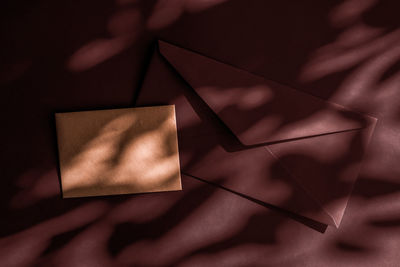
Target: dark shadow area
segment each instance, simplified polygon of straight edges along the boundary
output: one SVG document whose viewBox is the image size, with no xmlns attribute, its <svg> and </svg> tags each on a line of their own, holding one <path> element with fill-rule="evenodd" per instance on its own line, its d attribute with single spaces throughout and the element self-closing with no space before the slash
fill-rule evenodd
<svg viewBox="0 0 400 267">
<path fill-rule="evenodd" d="M 394 76 L 400 72 L 400 61 L 396 61 L 398 62 L 394 64 L 383 73 L 379 82 L 383 83 L 388 80 L 392 78 Z"/>
<path fill-rule="evenodd" d="M 78 228 L 71 231 L 61 233 L 51 238 L 51 242 L 45 251 L 44 250 L 41 256 L 45 256 L 54 252 L 60 249 L 67 244 L 75 237 L 78 235 L 88 227 L 90 227 L 90 224 Z"/>
<path fill-rule="evenodd" d="M 338 242 L 337 244 L 337 248 L 346 252 L 355 253 L 368 253 L 370 249 L 357 245 L 352 244 L 345 242 Z"/>
<path fill-rule="evenodd" d="M 381 196 L 392 194 L 398 192 L 400 184 L 396 182 L 386 181 L 382 181 L 377 177 L 366 177 L 368 178 L 361 177 L 363 178 L 358 179 L 354 192 L 355 194 L 369 199 Z"/>
<path fill-rule="evenodd" d="M 387 31 L 397 30 L 400 25 L 397 14 L 396 10 L 398 6 L 398 2 L 394 0 L 380 0 L 382 1 L 377 1 L 376 5 L 372 9 L 368 10 L 362 15 L 367 24 L 373 26 L 379 27 L 383 27 Z"/>
<path fill-rule="evenodd" d="M 370 225 L 381 228 L 385 228 L 398 227 L 400 226 L 400 218 L 392 218 L 394 219 L 380 220 L 374 220 L 370 222 Z"/>
</svg>

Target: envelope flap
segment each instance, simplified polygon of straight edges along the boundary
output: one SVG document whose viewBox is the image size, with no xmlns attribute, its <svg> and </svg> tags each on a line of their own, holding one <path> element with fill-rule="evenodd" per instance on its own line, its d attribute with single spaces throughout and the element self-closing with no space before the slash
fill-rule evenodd
<svg viewBox="0 0 400 267">
<path fill-rule="evenodd" d="M 369 141 L 376 123 L 376 119 L 370 118 L 368 127 L 361 129 L 325 135 L 269 145 L 265 148 L 278 159 L 292 177 L 297 183 L 311 198 L 315 200 L 324 211 L 331 217 L 333 225 L 338 227 L 342 219 L 350 195 L 354 184 L 357 179 L 364 152 Z"/>
<path fill-rule="evenodd" d="M 182 77 L 209 106 L 230 129 L 244 145 L 267 144 L 301 138 L 364 128 L 367 122 L 362 115 L 348 110 L 341 106 L 320 99 L 300 91 L 263 78 L 188 50 L 170 44 L 163 41 L 159 41 L 160 52 Z"/>
</svg>

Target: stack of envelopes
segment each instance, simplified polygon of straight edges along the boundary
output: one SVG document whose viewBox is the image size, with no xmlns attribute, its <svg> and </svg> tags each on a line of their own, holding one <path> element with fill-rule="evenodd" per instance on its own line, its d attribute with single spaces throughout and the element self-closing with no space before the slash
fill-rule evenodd
<svg viewBox="0 0 400 267">
<path fill-rule="evenodd" d="M 61 167 L 61 177 L 64 196 L 80 196 L 177 190 L 181 189 L 180 173 L 227 190 L 233 194 L 242 195 L 244 201 L 253 201 L 278 208 L 323 224 L 339 226 L 362 162 L 362 158 L 376 123 L 376 119 L 350 110 L 344 107 L 315 97 L 305 93 L 163 41 L 159 41 L 136 102 L 143 112 L 138 114 L 138 108 L 115 111 L 98 111 L 88 112 L 82 116 L 77 115 L 66 124 L 72 113 L 56 115 Z M 171 105 L 175 105 L 176 121 L 171 114 Z M 179 145 L 179 161 L 176 138 L 177 134 Z M 81 169 L 87 175 L 80 177 Z M 81 140 L 82 135 L 86 136 L 86 141 Z M 137 165 L 138 161 L 146 165 Z"/>
</svg>

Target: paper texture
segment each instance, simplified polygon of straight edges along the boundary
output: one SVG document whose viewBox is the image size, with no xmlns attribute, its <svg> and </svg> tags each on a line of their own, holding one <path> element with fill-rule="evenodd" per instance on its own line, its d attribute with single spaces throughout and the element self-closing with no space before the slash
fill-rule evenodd
<svg viewBox="0 0 400 267">
<path fill-rule="evenodd" d="M 162 106 L 77 112 L 59 113 L 55 115 L 56 121 L 59 155 L 62 190 L 64 198 L 75 197 L 109 195 L 164 191 L 181 190 L 181 184 L 175 114 L 175 107 L 171 105 Z"/>
</svg>

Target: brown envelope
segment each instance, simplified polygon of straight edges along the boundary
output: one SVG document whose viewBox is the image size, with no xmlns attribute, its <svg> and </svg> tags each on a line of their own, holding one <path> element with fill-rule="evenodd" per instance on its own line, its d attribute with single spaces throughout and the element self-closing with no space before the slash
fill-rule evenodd
<svg viewBox="0 0 400 267">
<path fill-rule="evenodd" d="M 256 202 L 277 207 L 324 224 L 339 226 L 360 167 L 362 158 L 376 123 L 377 119 L 348 110 L 344 107 L 323 100 L 196 53 L 159 40 L 158 49 L 154 54 L 136 104 L 140 106 L 160 104 L 176 104 L 176 110 L 181 168 L 184 174 L 218 186 Z"/>
<path fill-rule="evenodd" d="M 59 152 L 61 180 L 63 197 L 73 197 L 107 195 L 148 192 L 181 190 L 181 183 L 177 139 L 175 115 L 175 109 L 173 105 L 149 107 L 61 113 L 55 115 L 56 119 L 57 135 Z"/>
</svg>

